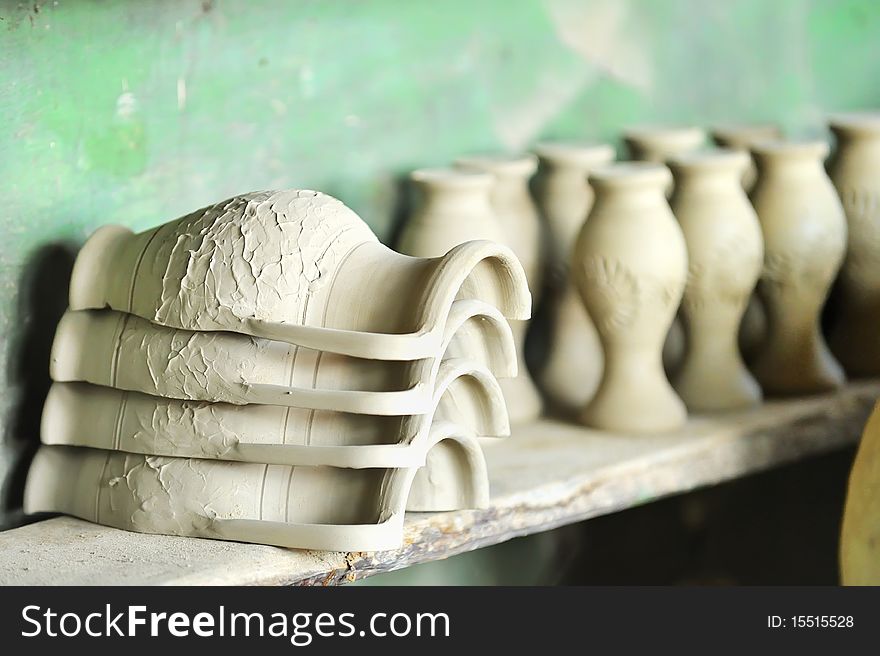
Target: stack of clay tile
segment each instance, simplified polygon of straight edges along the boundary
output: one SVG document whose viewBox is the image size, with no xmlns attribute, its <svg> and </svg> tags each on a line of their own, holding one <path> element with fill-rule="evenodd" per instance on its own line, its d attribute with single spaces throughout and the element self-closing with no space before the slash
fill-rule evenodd
<svg viewBox="0 0 880 656">
<path fill-rule="evenodd" d="M 301 548 L 337 550 L 384 550 L 401 545 L 404 510 L 448 510 L 485 505 L 488 497 L 486 466 L 478 438 L 508 435 L 507 411 L 496 378 L 516 375 L 515 351 L 507 319 L 527 319 L 531 301 L 522 268 L 510 250 L 486 240 L 466 243 L 437 258 L 407 258 L 382 245 L 356 213 L 332 197 L 317 192 L 295 190 L 241 195 L 137 235 L 117 225 L 100 228 L 87 242 L 77 259 L 71 283 L 69 307 L 56 332 L 51 364 L 52 386 L 43 413 L 41 448 L 32 465 L 26 491 L 26 510 L 65 513 L 98 523 L 139 532 L 226 539 Z"/>
</svg>

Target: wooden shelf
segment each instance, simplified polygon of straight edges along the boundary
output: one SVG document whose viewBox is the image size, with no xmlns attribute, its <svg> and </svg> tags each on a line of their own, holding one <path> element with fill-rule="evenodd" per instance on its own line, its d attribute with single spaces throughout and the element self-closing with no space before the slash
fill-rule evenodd
<svg viewBox="0 0 880 656">
<path fill-rule="evenodd" d="M 0 533 L 0 584 L 34 585 L 45 584 L 255 584 L 336 584 L 448 556 L 646 503 L 659 498 L 735 478 L 855 443 L 880 391 L 880 381 L 854 383 L 831 395 L 770 402 L 752 411 L 692 418 L 685 428 L 672 434 L 633 437 L 605 433 L 546 419 L 516 429 L 512 437 L 486 445 L 493 497 L 489 509 L 440 513 L 413 513 L 407 515 L 404 548 L 394 551 L 370 553 L 311 552 L 218 541 L 130 533 L 66 517 L 55 518 Z"/>
</svg>

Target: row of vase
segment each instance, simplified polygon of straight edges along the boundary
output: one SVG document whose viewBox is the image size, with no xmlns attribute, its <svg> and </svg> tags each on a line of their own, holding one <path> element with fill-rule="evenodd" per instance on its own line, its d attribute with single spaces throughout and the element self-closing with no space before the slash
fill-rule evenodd
<svg viewBox="0 0 880 656">
<path fill-rule="evenodd" d="M 557 412 L 603 430 L 647 432 L 679 427 L 690 412 L 735 410 L 760 403 L 764 394 L 789 395 L 828 391 L 844 383 L 845 376 L 880 375 L 880 341 L 873 327 L 880 318 L 880 213 L 880 115 L 855 114 L 836 117 L 829 123 L 838 145 L 826 171 L 829 146 L 825 141 L 786 140 L 773 125 L 727 126 L 711 133 L 720 148 L 708 149 L 706 132 L 698 128 L 645 128 L 626 131 L 623 138 L 634 161 L 614 163 L 615 149 L 605 144 L 543 143 L 525 156 L 463 157 L 452 168 L 417 170 L 411 175 L 422 199 L 402 232 L 396 248 L 413 256 L 431 256 L 471 239 L 492 239 L 508 245 L 520 258 L 540 310 L 549 317 L 548 356 L 534 368 L 537 386 L 522 363 L 527 323 L 513 324 L 521 374 L 502 385 L 513 422 L 529 421 L 541 413 L 542 398 Z M 819 321 L 832 285 L 835 297 L 828 349 Z"/>
<path fill-rule="evenodd" d="M 241 195 L 139 234 L 117 226 L 101 227 L 86 243 L 77 258 L 71 282 L 69 308 L 57 327 L 49 366 L 53 382 L 42 413 L 41 446 L 30 468 L 25 495 L 27 512 L 62 512 L 114 527 L 143 532 L 226 539 L 325 550 L 393 549 L 402 543 L 404 510 L 431 511 L 483 507 L 488 501 L 488 477 L 480 439 L 508 436 L 509 422 L 498 379 L 516 375 L 515 346 L 508 319 L 527 319 L 531 303 L 524 273 L 512 251 L 491 242 L 470 242 L 434 258 L 407 258 L 380 244 L 367 225 L 340 201 L 317 192 L 295 190 Z"/>
</svg>

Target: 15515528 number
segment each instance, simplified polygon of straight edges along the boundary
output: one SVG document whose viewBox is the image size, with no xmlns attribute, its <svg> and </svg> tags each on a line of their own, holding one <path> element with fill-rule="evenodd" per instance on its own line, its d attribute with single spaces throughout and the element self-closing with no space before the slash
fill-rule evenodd
<svg viewBox="0 0 880 656">
<path fill-rule="evenodd" d="M 853 616 L 836 615 L 795 615 L 790 618 L 792 628 L 845 628 L 854 626 L 854 620 Z"/>
<path fill-rule="evenodd" d="M 767 624 L 768 628 L 850 628 L 854 626 L 854 617 L 850 615 L 795 615 L 788 617 L 784 617 L 777 615 L 771 615 L 767 617 Z"/>
</svg>

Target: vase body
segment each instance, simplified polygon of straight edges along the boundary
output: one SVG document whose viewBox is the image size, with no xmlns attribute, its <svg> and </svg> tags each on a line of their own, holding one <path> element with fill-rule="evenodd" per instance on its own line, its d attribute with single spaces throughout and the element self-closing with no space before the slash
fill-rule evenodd
<svg viewBox="0 0 880 656">
<path fill-rule="evenodd" d="M 758 384 L 746 368 L 738 349 L 738 334 L 742 317 L 760 275 L 763 259 L 763 243 L 758 219 L 741 185 L 742 174 L 749 162 L 748 154 L 730 151 L 719 151 L 672 157 L 669 162 L 675 181 L 671 207 L 684 235 L 688 252 L 688 277 L 680 313 L 685 330 L 687 347 L 682 363 L 673 380 L 674 386 L 689 410 L 700 412 L 738 409 L 760 403 L 762 395 Z"/>
<path fill-rule="evenodd" d="M 880 322 L 880 114 L 840 116 L 831 121 L 831 128 L 837 137 L 838 147 L 830 167 L 830 175 L 843 203 L 848 225 L 848 242 L 846 255 L 836 289 L 838 314 L 830 336 L 832 350 L 842 363 L 848 374 L 856 376 L 875 376 L 880 374 L 880 338 L 877 333 Z"/>
<path fill-rule="evenodd" d="M 624 133 L 624 139 L 633 160 L 664 163 L 671 157 L 695 151 L 703 147 L 706 141 L 706 132 L 700 128 L 692 126 L 648 126 L 627 129 Z M 685 334 L 679 318 L 675 317 L 664 344 L 663 356 L 664 366 L 669 374 L 675 374 L 682 361 L 686 347 Z M 673 182 L 671 180 L 666 191 L 667 196 L 671 194 Z"/>
<path fill-rule="evenodd" d="M 753 372 L 766 394 L 793 394 L 829 391 L 844 382 L 844 371 L 829 350 L 819 328 L 820 314 L 831 286 L 843 260 L 846 246 L 846 222 L 839 198 L 822 165 L 829 148 L 824 142 L 768 142 L 754 146 L 753 153 L 758 169 L 758 178 L 752 193 L 752 201 L 760 220 L 764 242 L 764 265 L 758 291 L 767 314 L 767 335 L 752 364 Z"/>
<path fill-rule="evenodd" d="M 500 193 L 504 200 L 500 202 L 496 174 L 471 169 L 433 170 L 413 171 L 412 178 L 420 193 L 421 202 L 405 227 L 397 249 L 405 254 L 420 257 L 441 255 L 462 242 L 481 239 L 510 244 L 512 251 L 518 244 L 522 249 L 525 239 L 508 240 L 508 234 L 517 234 L 517 226 L 533 224 L 538 229 L 537 212 L 528 194 L 526 166 L 510 167 L 517 172 L 508 174 L 516 180 L 507 179 L 500 187 Z M 499 380 L 507 403 L 511 423 L 520 423 L 537 417 L 541 410 L 540 397 L 526 370 L 522 355 L 528 322 L 524 321 L 511 321 L 518 362 L 516 377 Z M 537 256 L 526 258 L 534 271 L 537 267 Z M 503 215 L 495 211 L 496 203 L 507 210 Z M 534 171 L 534 161 L 529 164 Z M 537 249 L 537 237 L 533 242 Z"/>
<path fill-rule="evenodd" d="M 596 170 L 589 179 L 596 193 L 595 202 L 577 240 L 572 267 L 572 275 L 587 309 L 597 328 L 605 357 L 603 375 L 595 395 L 581 413 L 582 423 L 602 429 L 630 432 L 648 432 L 668 430 L 681 426 L 686 418 L 685 406 L 670 385 L 662 365 L 663 342 L 681 299 L 687 272 L 687 256 L 684 238 L 664 196 L 671 179 L 668 169 L 661 165 L 641 163 L 623 163 Z"/>
<path fill-rule="evenodd" d="M 592 205 L 594 192 L 586 180 L 590 171 L 611 162 L 616 154 L 610 145 L 584 145 L 557 143 L 546 143 L 536 146 L 541 165 L 536 187 L 536 198 L 548 225 L 549 235 L 545 308 L 548 318 L 548 354 L 539 374 L 539 384 L 553 409 L 564 416 L 574 416 L 592 398 L 602 374 L 603 354 L 597 331 L 570 277 L 570 267 L 575 241 Z"/>
</svg>

